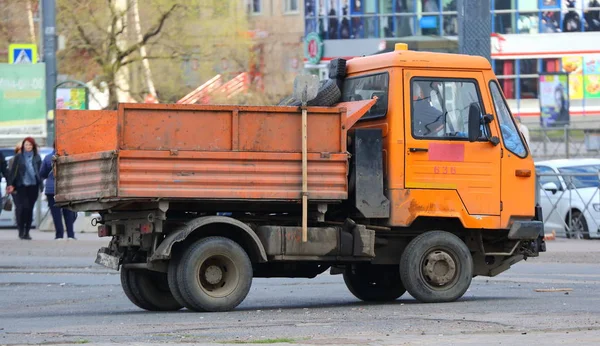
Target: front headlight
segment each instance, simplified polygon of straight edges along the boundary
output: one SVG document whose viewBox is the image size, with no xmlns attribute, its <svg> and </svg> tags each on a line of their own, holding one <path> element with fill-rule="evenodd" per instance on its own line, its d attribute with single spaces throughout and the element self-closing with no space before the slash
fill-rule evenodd
<svg viewBox="0 0 600 346">
<path fill-rule="evenodd" d="M 593 204 L 593 207 L 596 212 L 600 212 L 600 204 Z"/>
</svg>

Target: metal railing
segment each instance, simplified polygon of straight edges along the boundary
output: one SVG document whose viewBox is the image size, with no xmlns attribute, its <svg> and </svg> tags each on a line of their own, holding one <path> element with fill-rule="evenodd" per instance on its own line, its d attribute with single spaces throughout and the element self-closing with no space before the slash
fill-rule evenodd
<svg viewBox="0 0 600 346">
<path fill-rule="evenodd" d="M 579 239 L 597 238 L 600 233 L 600 172 L 596 173 L 536 173 L 536 182 L 537 188 L 536 202 L 541 205 L 545 232 L 550 233 L 554 231 L 557 236 Z M 576 183 L 578 179 L 594 179 L 595 183 L 582 185 Z"/>
<path fill-rule="evenodd" d="M 600 128 L 575 128 L 568 126 L 562 127 L 529 129 L 530 139 L 529 146 L 532 156 L 536 161 L 541 160 L 573 158 L 600 158 Z"/>
</svg>

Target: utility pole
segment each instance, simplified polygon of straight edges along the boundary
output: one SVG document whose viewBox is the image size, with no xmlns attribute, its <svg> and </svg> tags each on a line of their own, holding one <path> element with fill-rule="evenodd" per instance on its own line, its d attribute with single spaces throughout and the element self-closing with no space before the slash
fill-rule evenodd
<svg viewBox="0 0 600 346">
<path fill-rule="evenodd" d="M 458 0 L 457 4 L 458 16 L 458 41 L 460 54 L 475 55 L 485 57 L 491 64 L 491 26 L 490 1 L 474 0 Z"/>
<path fill-rule="evenodd" d="M 56 53 L 56 7 L 55 0 L 41 0 L 42 9 L 42 23 L 43 47 L 43 60 L 46 70 L 46 95 L 47 117 L 47 131 L 46 146 L 52 146 L 54 139 L 54 119 L 55 99 L 54 90 L 57 80 Z"/>
</svg>

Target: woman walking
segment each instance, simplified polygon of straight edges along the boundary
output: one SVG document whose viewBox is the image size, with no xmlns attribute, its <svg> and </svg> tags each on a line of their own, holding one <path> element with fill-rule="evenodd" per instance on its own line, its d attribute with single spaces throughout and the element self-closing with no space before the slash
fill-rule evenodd
<svg viewBox="0 0 600 346">
<path fill-rule="evenodd" d="M 40 172 L 40 177 L 46 180 L 45 188 L 45 192 L 55 227 L 55 240 L 62 240 L 64 236 L 64 229 L 62 219 L 64 218 L 68 239 L 69 240 L 76 240 L 74 232 L 74 223 L 77 217 L 77 213 L 67 209 L 61 208 L 55 205 L 55 201 L 54 197 L 55 193 L 55 181 L 52 166 L 52 160 L 55 153 L 55 144 L 54 146 L 54 151 L 49 155 L 44 158 Z"/>
<path fill-rule="evenodd" d="M 37 150 L 35 139 L 28 137 L 22 141 L 20 153 L 14 156 L 7 182 L 7 193 L 14 193 L 13 197 L 16 208 L 18 230 L 20 239 L 31 240 L 29 233 L 31 228 L 34 207 L 39 194 L 42 188 L 42 180 L 39 175 L 42 162 Z"/>
</svg>

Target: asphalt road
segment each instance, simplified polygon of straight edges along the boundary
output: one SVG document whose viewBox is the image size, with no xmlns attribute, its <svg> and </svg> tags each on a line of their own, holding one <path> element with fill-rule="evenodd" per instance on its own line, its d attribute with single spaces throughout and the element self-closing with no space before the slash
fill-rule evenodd
<svg viewBox="0 0 600 346">
<path fill-rule="evenodd" d="M 600 345 L 600 241 L 583 241 L 559 239 L 548 244 L 549 252 L 537 259 L 531 259 L 494 278 L 476 278 L 464 298 L 457 302 L 444 304 L 420 304 L 407 294 L 392 304 L 365 304 L 353 297 L 346 288 L 341 277 L 325 274 L 313 279 L 255 279 L 249 295 L 235 311 L 224 313 L 195 313 L 184 310 L 172 313 L 154 313 L 141 310 L 129 302 L 121 290 L 118 273 L 93 264 L 96 250 L 106 242 L 90 234 L 81 234 L 78 241 L 52 241 L 52 234 L 32 232 L 34 240 L 29 242 L 16 239 L 16 231 L 0 230 L 0 344 L 117 344 L 138 345 L 176 343 L 180 345 L 263 343 L 326 345 L 480 345 L 485 344 Z M 537 288 L 571 288 L 571 292 L 536 293 Z"/>
</svg>

